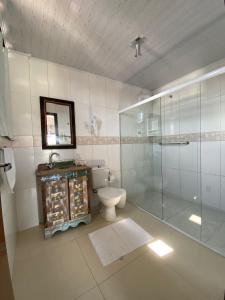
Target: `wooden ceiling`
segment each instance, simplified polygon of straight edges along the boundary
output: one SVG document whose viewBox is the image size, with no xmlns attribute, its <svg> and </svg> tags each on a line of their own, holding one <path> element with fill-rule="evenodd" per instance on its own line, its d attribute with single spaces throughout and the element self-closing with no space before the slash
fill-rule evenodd
<svg viewBox="0 0 225 300">
<path fill-rule="evenodd" d="M 8 28 L 5 39 L 12 44 L 13 49 L 29 53 L 33 56 L 70 66 L 121 81 L 127 82 L 153 90 L 164 84 L 212 62 L 225 57 L 225 10 L 223 0 L 9 0 L 5 1 L 5 8 L 3 12 L 3 16 Z M 141 57 L 134 58 L 134 49 L 129 47 L 130 42 L 139 34 L 143 34 L 146 38 Z"/>
</svg>

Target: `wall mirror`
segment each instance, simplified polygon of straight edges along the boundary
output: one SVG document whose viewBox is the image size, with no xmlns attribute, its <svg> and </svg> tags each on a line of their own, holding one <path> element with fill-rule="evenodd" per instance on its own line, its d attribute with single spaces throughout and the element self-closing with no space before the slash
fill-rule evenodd
<svg viewBox="0 0 225 300">
<path fill-rule="evenodd" d="M 65 100 L 56 99 L 45 97 L 40 97 L 41 124 L 42 136 L 42 149 L 61 149 L 76 148 L 75 120 L 74 102 Z"/>
</svg>

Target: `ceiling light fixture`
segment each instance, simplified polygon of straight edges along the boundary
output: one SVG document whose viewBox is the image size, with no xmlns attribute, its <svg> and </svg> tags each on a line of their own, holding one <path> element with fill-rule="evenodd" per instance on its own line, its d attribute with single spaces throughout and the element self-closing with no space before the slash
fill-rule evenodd
<svg viewBox="0 0 225 300">
<path fill-rule="evenodd" d="M 145 41 L 145 37 L 142 35 L 137 37 L 130 43 L 130 46 L 131 48 L 135 48 L 135 53 L 134 57 L 137 58 L 138 56 L 142 56 L 141 50 L 141 46 L 144 42 Z"/>
</svg>

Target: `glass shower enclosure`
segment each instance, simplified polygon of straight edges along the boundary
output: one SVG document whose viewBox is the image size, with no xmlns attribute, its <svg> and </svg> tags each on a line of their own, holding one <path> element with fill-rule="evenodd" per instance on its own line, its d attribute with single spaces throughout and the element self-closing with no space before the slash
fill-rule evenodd
<svg viewBox="0 0 225 300">
<path fill-rule="evenodd" d="M 220 253 L 225 255 L 225 75 L 221 74 L 212 78 L 190 84 L 171 93 L 165 93 L 158 98 L 154 97 L 149 102 L 126 109 L 120 113 L 121 157 L 121 175 L 122 187 L 126 189 L 128 200 L 148 212 Z"/>
</svg>

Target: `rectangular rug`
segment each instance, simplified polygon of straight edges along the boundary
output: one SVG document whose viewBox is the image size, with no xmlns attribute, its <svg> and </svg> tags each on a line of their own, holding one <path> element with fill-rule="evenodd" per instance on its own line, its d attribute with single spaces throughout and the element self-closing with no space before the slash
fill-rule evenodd
<svg viewBox="0 0 225 300">
<path fill-rule="evenodd" d="M 120 221 L 107 226 L 93 232 L 89 234 L 89 238 L 102 264 L 105 266 L 119 259 L 125 255 L 146 244 L 153 240 L 152 236 L 130 218 L 127 218 Z"/>
</svg>

